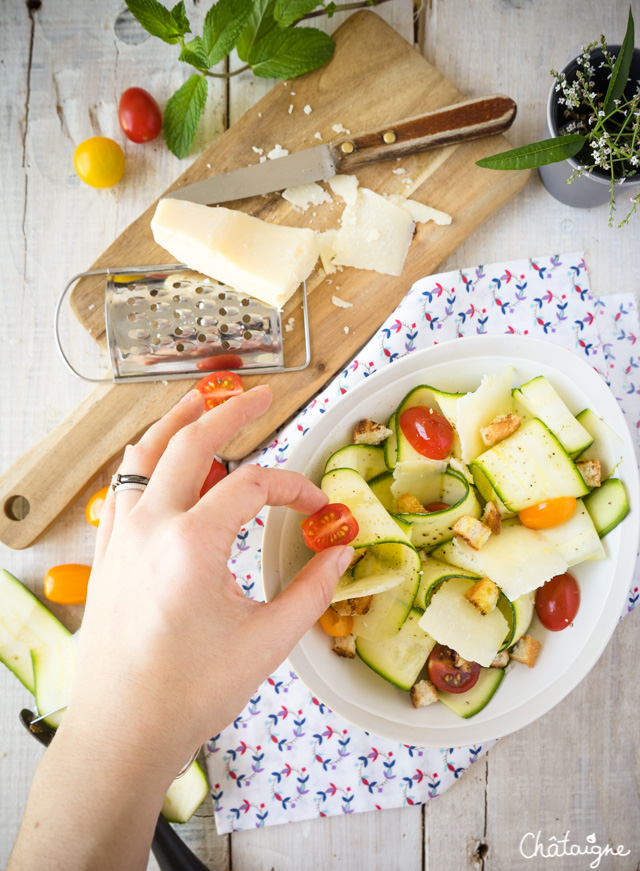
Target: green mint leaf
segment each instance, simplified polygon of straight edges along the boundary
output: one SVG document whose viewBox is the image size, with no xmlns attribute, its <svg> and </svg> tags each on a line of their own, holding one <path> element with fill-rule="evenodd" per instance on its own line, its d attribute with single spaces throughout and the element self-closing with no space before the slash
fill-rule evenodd
<svg viewBox="0 0 640 871">
<path fill-rule="evenodd" d="M 288 79 L 296 77 L 325 64 L 332 57 L 335 47 L 333 40 L 325 33 L 315 28 L 297 28 L 273 31 L 257 43 L 252 52 L 250 64 L 255 75 L 260 77 Z"/>
<path fill-rule="evenodd" d="M 192 146 L 200 119 L 205 106 L 207 95 L 207 83 L 206 78 L 198 74 L 193 74 L 172 96 L 167 103 L 164 113 L 163 124 L 164 137 L 168 147 L 173 154 L 180 158 L 186 157 Z"/>
<path fill-rule="evenodd" d="M 288 27 L 319 5 L 318 0 L 276 0 L 273 15 L 282 27 Z"/>
<path fill-rule="evenodd" d="M 276 0 L 254 0 L 253 7 L 244 30 L 237 43 L 236 47 L 239 58 L 246 63 L 251 63 L 251 58 L 254 48 L 266 35 L 278 26 L 273 14 Z"/>
<path fill-rule="evenodd" d="M 626 87 L 634 51 L 634 20 L 630 6 L 626 34 L 612 72 L 604 102 L 605 115 L 612 111 L 615 107 L 614 101 L 622 98 Z"/>
<path fill-rule="evenodd" d="M 334 2 L 330 2 L 326 5 L 325 10 L 328 18 L 332 18 L 336 10 L 336 3 Z"/>
<path fill-rule="evenodd" d="M 125 0 L 127 7 L 144 29 L 152 35 L 157 37 L 170 44 L 176 44 L 186 32 L 190 32 L 189 22 L 187 20 L 183 1 L 170 11 L 157 0 Z"/>
<path fill-rule="evenodd" d="M 208 57 L 203 45 L 202 39 L 197 35 L 195 38 L 183 46 L 178 59 L 199 69 L 205 71 L 209 69 L 209 65 Z"/>
<path fill-rule="evenodd" d="M 545 140 L 527 145 L 505 152 L 486 157 L 476 162 L 479 167 L 502 170 L 519 170 L 537 167 L 561 161 L 574 156 L 579 152 L 587 140 L 587 136 L 578 134 L 572 134 Z"/>
<path fill-rule="evenodd" d="M 203 30 L 203 39 L 204 49 L 208 58 L 208 67 L 215 65 L 225 58 L 234 47 L 246 25 L 253 8 L 253 0 L 219 0 L 209 10 L 205 18 Z"/>
</svg>

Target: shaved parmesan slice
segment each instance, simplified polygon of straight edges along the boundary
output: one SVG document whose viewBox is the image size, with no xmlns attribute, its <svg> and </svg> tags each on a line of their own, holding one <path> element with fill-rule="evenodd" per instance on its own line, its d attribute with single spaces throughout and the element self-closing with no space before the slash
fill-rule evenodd
<svg viewBox="0 0 640 871">
<path fill-rule="evenodd" d="M 513 406 L 511 392 L 514 373 L 514 368 L 509 366 L 500 374 L 484 376 L 479 387 L 475 391 L 458 398 L 456 405 L 456 427 L 460 439 L 463 462 L 469 463 L 486 450 L 480 434 L 480 428 L 486 426 L 497 416 L 511 412 Z"/>
<path fill-rule="evenodd" d="M 312 205 L 319 205 L 326 202 L 332 202 L 331 195 L 314 182 L 309 183 L 285 189 L 282 193 L 282 197 L 289 202 L 295 207 L 305 211 Z"/>
<path fill-rule="evenodd" d="M 357 198 L 358 180 L 355 175 L 337 175 L 327 180 L 328 184 L 333 192 L 344 199 L 347 204 L 355 205 Z"/>
<path fill-rule="evenodd" d="M 151 226 L 155 241 L 183 263 L 238 290 L 279 308 L 283 306 L 304 279 L 311 273 L 319 253 L 315 231 L 266 223 L 243 212 L 220 207 L 213 208 L 178 199 L 160 199 Z"/>
<path fill-rule="evenodd" d="M 439 225 L 450 225 L 452 220 L 451 216 L 444 212 L 432 208 L 416 200 L 408 199 L 400 195 L 388 195 L 385 197 L 398 206 L 406 210 L 411 216 L 416 223 L 425 223 L 431 221 Z M 411 180 L 403 180 L 404 183 Z M 397 169 L 392 172 L 397 172 Z"/>
<path fill-rule="evenodd" d="M 407 212 L 371 190 L 360 188 L 355 204 L 347 204 L 342 217 L 342 224 L 335 241 L 335 264 L 340 265 L 372 270 L 382 274 L 401 276 L 404 263 L 414 231 L 414 224 Z M 372 238 L 374 232 L 382 233 L 384 239 Z"/>
<path fill-rule="evenodd" d="M 331 229 L 321 233 L 319 232 L 316 233 L 322 266 L 326 274 L 332 274 L 336 272 L 336 268 L 333 263 L 335 255 L 335 241 L 339 230 Z"/>
</svg>

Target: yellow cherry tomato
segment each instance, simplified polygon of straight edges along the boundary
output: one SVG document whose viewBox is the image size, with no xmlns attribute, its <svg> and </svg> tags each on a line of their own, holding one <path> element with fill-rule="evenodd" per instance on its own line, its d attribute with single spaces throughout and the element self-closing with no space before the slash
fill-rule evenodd
<svg viewBox="0 0 640 871">
<path fill-rule="evenodd" d="M 86 600 L 87 590 L 91 566 L 76 564 L 65 564 L 50 568 L 45 576 L 44 583 L 44 593 L 49 600 L 60 604 L 83 604 Z"/>
<path fill-rule="evenodd" d="M 110 487 L 105 487 L 91 495 L 86 507 L 85 512 L 87 522 L 91 525 L 97 527 L 99 526 L 99 519 Z"/>
<path fill-rule="evenodd" d="M 560 497 L 554 499 L 550 499 L 528 507 L 517 513 L 522 525 L 532 529 L 544 529 L 561 525 L 571 518 L 577 505 L 576 497 Z"/>
<path fill-rule="evenodd" d="M 95 188 L 105 188 L 113 186 L 121 179 L 125 169 L 125 159 L 123 151 L 114 140 L 104 137 L 93 137 L 82 142 L 76 149 L 74 155 L 74 165 L 76 173 L 83 182 Z"/>
<path fill-rule="evenodd" d="M 333 608 L 329 607 L 325 613 L 320 617 L 319 621 L 322 628 L 327 634 L 333 637 L 343 637 L 351 633 L 353 626 L 353 616 L 340 616 Z"/>
</svg>

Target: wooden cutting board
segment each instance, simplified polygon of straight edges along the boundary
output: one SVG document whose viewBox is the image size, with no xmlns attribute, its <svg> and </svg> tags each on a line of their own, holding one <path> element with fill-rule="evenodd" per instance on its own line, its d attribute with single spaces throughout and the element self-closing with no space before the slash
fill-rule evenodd
<svg viewBox="0 0 640 871">
<path fill-rule="evenodd" d="M 475 160 L 510 147 L 502 135 L 376 164 L 358 170 L 359 183 L 380 193 L 403 194 L 453 215 L 451 226 L 418 225 L 401 278 L 347 268 L 327 278 L 317 270 L 308 282 L 312 356 L 311 365 L 304 371 L 267 376 L 246 376 L 246 387 L 269 381 L 275 398 L 269 413 L 242 431 L 223 451 L 227 459 L 240 459 L 257 447 L 306 402 L 357 352 L 398 304 L 416 279 L 431 273 L 487 218 L 497 211 L 525 185 L 529 173 L 496 173 L 475 167 Z M 315 145 L 337 137 L 331 127 L 340 124 L 355 134 L 460 101 L 465 96 L 376 14 L 363 10 L 350 17 L 335 33 L 336 51 L 330 64 L 294 81 L 278 84 L 187 169 L 170 189 L 259 161 L 251 146 L 268 151 L 278 144 L 292 152 Z M 28 547 L 45 531 L 96 475 L 114 460 L 123 448 L 170 408 L 196 381 L 99 386 L 55 429 L 0 478 L 0 540 L 14 548 Z M 321 230 L 336 226 L 343 207 L 341 199 L 300 213 L 277 193 L 226 204 L 272 222 Z M 155 202 L 89 268 L 169 263 L 172 258 L 153 241 L 150 224 Z M 80 322 L 105 349 L 104 278 L 86 278 L 76 284 L 69 301 Z M 296 319 L 293 331 L 285 333 L 286 363 L 293 366 L 303 359 L 302 311 L 298 292 L 286 307 L 283 320 Z M 21 521 L 10 518 L 17 495 L 26 497 L 31 509 Z M 354 305 L 340 309 L 331 302 L 334 295 Z"/>
</svg>

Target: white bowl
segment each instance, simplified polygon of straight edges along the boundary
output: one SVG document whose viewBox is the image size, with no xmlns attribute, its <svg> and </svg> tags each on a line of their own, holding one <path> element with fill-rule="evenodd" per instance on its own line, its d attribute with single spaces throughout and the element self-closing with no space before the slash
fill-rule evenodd
<svg viewBox="0 0 640 871">
<path fill-rule="evenodd" d="M 545 374 L 574 414 L 589 406 L 624 439 L 623 461 L 615 473 L 625 484 L 631 509 L 624 522 L 603 539 L 607 559 L 571 568 L 581 588 L 581 606 L 573 626 L 559 632 L 548 632 L 535 617 L 530 633 L 544 644 L 534 669 L 514 664 L 489 704 L 473 718 L 465 721 L 442 704 L 414 710 L 408 695 L 385 681 L 357 659 L 348 662 L 332 653 L 330 639 L 318 626 L 313 626 L 289 656 L 291 665 L 310 690 L 340 716 L 371 733 L 405 744 L 439 748 L 483 743 L 520 729 L 550 710 L 586 676 L 605 648 L 619 620 L 633 573 L 638 543 L 640 492 L 634 449 L 624 416 L 603 379 L 581 357 L 548 342 L 506 335 L 461 338 L 405 356 L 361 382 L 331 408 L 292 451 L 286 466 L 319 482 L 327 458 L 337 448 L 350 442 L 354 424 L 364 416 L 385 422 L 409 389 L 424 382 L 449 392 L 475 390 L 484 374 L 499 372 L 508 364 L 515 366 L 515 385 Z M 285 508 L 271 508 L 267 519 L 263 552 L 263 579 L 266 601 L 273 599 L 308 560 L 310 555 L 302 540 L 298 514 Z"/>
</svg>

